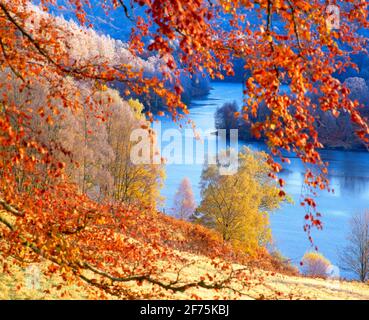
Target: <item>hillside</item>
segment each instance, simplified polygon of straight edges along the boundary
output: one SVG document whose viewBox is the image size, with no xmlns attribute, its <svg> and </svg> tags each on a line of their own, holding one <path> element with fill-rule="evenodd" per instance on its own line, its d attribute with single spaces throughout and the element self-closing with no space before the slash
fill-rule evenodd
<svg viewBox="0 0 369 320">
<path fill-rule="evenodd" d="M 258 269 L 250 273 L 255 279 L 248 290 L 241 296 L 225 289 L 219 291 L 200 288 L 187 290 L 189 291 L 176 293 L 166 297 L 168 299 L 191 299 L 195 298 L 202 299 L 292 299 L 346 300 L 350 299 L 357 300 L 365 300 L 369 299 L 369 285 L 356 282 L 333 280 L 315 279 L 298 276 L 285 275 L 280 273 L 272 273 Z M 79 286 L 75 284 L 64 284 L 61 278 L 54 276 L 50 279 L 40 276 L 40 286 L 33 288 L 27 288 L 27 270 L 20 268 L 12 268 L 16 276 L 11 276 L 4 273 L 0 274 L 0 299 L 91 299 L 102 298 L 117 299 L 113 296 L 98 296 L 96 290 L 92 289 L 85 285 Z M 211 267 L 208 259 L 202 256 L 191 255 L 191 259 L 197 263 L 189 266 L 183 274 L 183 277 L 188 281 L 197 277 L 210 271 Z M 146 289 L 149 290 L 150 286 L 146 284 L 140 286 L 131 282 L 130 287 L 133 291 Z M 237 265 L 238 269 L 243 266 Z"/>
<path fill-rule="evenodd" d="M 253 257 L 243 255 L 224 244 L 216 233 L 202 226 L 178 220 L 158 212 L 152 213 L 146 211 L 145 215 L 126 214 L 124 222 L 124 233 L 117 233 L 114 237 L 124 241 L 126 247 L 130 247 L 130 252 L 120 263 L 120 276 L 130 280 L 121 283 L 100 275 L 111 272 L 109 268 L 109 254 L 104 259 L 104 263 L 97 263 L 100 274 L 83 269 L 76 273 L 67 265 L 57 264 L 44 260 L 29 264 L 24 264 L 9 257 L 5 260 L 0 260 L 0 267 L 3 271 L 0 276 L 0 299 L 135 299 L 139 298 L 152 299 L 327 299 L 369 299 L 369 285 L 355 282 L 307 278 L 299 275 L 295 269 L 274 258 L 264 251 Z M 148 280 L 136 281 L 135 276 L 139 274 L 140 267 L 151 270 Z M 140 263 L 136 258 L 139 254 L 145 255 Z M 102 257 L 107 253 L 101 252 L 96 255 Z M 173 290 L 163 287 L 166 285 L 170 286 Z M 117 279 L 119 273 L 115 273 Z"/>
<path fill-rule="evenodd" d="M 328 155 L 323 148 L 352 149 L 364 145 L 369 151 L 369 89 L 366 68 L 369 27 L 369 10 L 364 1 L 343 0 L 342 7 L 317 1 L 161 0 L 103 1 L 79 0 L 1 0 L 0 8 L 0 299 L 143 299 L 368 299 L 369 262 L 369 213 L 366 202 L 369 178 L 367 154 Z M 365 284 L 324 279 L 332 269 L 333 256 L 320 245 L 321 253 L 307 251 L 300 261 L 302 276 L 278 250 L 296 261 L 313 242 L 315 230 L 325 232 L 322 243 L 339 254 L 341 269 L 350 271 Z M 224 76 L 243 78 L 242 88 L 225 86 L 218 95 L 212 89 L 210 80 L 224 80 Z M 277 228 L 272 221 L 272 212 L 287 213 Z M 241 146 L 244 138 L 259 139 L 264 145 Z M 302 227 L 309 242 L 306 246 L 296 231 Z M 213 117 L 216 111 L 216 129 L 224 129 L 214 134 Z M 297 249 L 295 253 L 289 253 L 283 246 Z M 336 198 L 324 198 L 325 191 Z M 227 101 L 240 101 L 239 107 Z M 173 206 L 167 201 L 174 195 Z"/>
</svg>

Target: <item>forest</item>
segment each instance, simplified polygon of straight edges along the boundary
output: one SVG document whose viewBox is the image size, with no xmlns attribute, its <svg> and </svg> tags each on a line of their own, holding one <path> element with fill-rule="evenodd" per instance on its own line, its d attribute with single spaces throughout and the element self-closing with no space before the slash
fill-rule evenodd
<svg viewBox="0 0 369 320">
<path fill-rule="evenodd" d="M 120 299 L 256 300 L 335 299 L 369 299 L 369 142 L 368 3 L 364 1 L 278 0 L 0 0 L 0 270 L 0 299 Z"/>
</svg>

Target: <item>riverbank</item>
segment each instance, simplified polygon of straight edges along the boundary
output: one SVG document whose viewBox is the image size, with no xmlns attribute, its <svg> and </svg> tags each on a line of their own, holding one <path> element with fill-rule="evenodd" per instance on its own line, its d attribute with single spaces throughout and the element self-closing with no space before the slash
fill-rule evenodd
<svg viewBox="0 0 369 320">
<path fill-rule="evenodd" d="M 351 216 L 368 208 L 369 190 L 369 152 L 358 151 L 321 150 L 323 159 L 329 162 L 329 177 L 331 186 L 336 192 L 318 192 L 317 198 L 318 210 L 322 213 L 323 231 L 314 230 L 313 235 L 314 243 L 322 254 L 328 258 L 335 266 L 339 267 L 339 251 L 343 250 L 346 244 L 346 240 L 349 230 L 349 221 Z M 306 252 L 312 249 L 308 236 L 303 230 L 305 209 L 299 205 L 302 189 L 305 167 L 297 157 L 289 156 L 291 164 L 286 166 L 280 176 L 286 181 L 286 192 L 294 199 L 294 204 L 286 204 L 270 216 L 270 220 L 275 246 L 297 266 Z M 236 100 L 240 105 L 242 101 L 242 83 L 213 82 L 210 94 L 197 100 L 193 100 L 190 107 L 190 118 L 195 122 L 196 127 L 204 131 L 209 130 L 215 130 L 214 115 L 217 108 L 222 106 L 224 102 Z M 166 182 L 160 194 L 165 198 L 163 205 L 166 213 L 170 214 L 174 195 L 181 180 L 186 176 L 190 179 L 197 203 L 201 202 L 199 183 L 203 164 L 168 164 L 166 168 Z M 162 132 L 167 129 L 178 129 L 178 124 L 172 122 L 170 118 L 161 117 Z M 240 147 L 246 145 L 255 150 L 265 150 L 265 145 L 259 142 L 241 142 Z M 350 279 L 354 279 L 354 275 L 340 269 L 340 276 Z M 167 145 L 163 144 L 162 149 Z"/>
</svg>

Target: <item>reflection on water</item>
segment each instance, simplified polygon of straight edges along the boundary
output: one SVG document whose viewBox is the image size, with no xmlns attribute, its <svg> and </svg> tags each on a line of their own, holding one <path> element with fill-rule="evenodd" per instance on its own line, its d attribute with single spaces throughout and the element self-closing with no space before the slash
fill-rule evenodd
<svg viewBox="0 0 369 320">
<path fill-rule="evenodd" d="M 337 176 L 329 174 L 329 178 L 333 186 L 338 186 L 334 189 L 337 196 L 346 195 L 354 196 L 356 198 L 360 197 L 369 198 L 369 178 L 367 177 L 352 176 L 348 175 L 347 176 L 343 175 Z"/>
<path fill-rule="evenodd" d="M 334 193 L 318 192 L 318 209 L 323 215 L 324 230 L 313 232 L 314 242 L 322 253 L 334 264 L 338 265 L 338 253 L 345 245 L 345 238 L 348 231 L 348 223 L 350 216 L 369 207 L 369 152 L 349 152 L 329 150 L 323 150 L 322 155 L 325 161 L 329 161 L 329 176 Z M 284 204 L 281 209 L 271 215 L 271 225 L 276 246 L 285 255 L 297 264 L 305 252 L 312 247 L 303 230 L 304 214 L 304 208 L 300 207 L 301 188 L 304 176 L 304 166 L 296 157 L 290 156 L 291 164 L 286 167 L 280 175 L 287 181 L 286 191 L 294 198 L 295 204 Z M 192 102 L 190 117 L 196 123 L 196 127 L 204 131 L 209 130 L 214 130 L 214 111 L 226 101 L 237 101 L 240 105 L 242 101 L 242 85 L 231 83 L 213 83 L 213 90 L 206 98 Z M 167 199 L 163 206 L 169 214 L 173 203 L 173 197 L 180 182 L 185 176 L 191 180 L 197 202 L 200 202 L 199 183 L 202 168 L 201 164 L 184 165 L 180 164 L 166 165 L 167 179 L 161 194 Z M 168 118 L 162 118 L 162 130 L 179 127 Z M 265 146 L 260 143 L 249 143 L 248 146 L 255 150 L 266 150 Z M 351 275 L 340 270 L 343 277 L 351 277 Z M 184 139 L 192 139 L 190 136 Z"/>
</svg>

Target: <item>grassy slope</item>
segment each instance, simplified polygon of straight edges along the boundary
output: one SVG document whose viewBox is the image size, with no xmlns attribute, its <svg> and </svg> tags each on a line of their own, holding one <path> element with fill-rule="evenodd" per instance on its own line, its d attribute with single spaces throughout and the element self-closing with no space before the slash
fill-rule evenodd
<svg viewBox="0 0 369 320">
<path fill-rule="evenodd" d="M 253 275 L 258 279 L 263 278 L 263 281 L 254 281 L 246 295 L 240 297 L 227 290 L 218 291 L 202 289 L 191 289 L 183 293 L 168 294 L 167 298 L 172 299 L 189 299 L 193 298 L 192 293 L 203 299 L 225 298 L 230 299 L 303 299 L 369 299 L 369 285 L 355 282 L 350 282 L 334 280 L 313 279 L 300 276 L 292 276 L 258 270 L 254 270 Z M 94 297 L 94 291 L 89 289 L 85 286 L 78 286 L 75 284 L 65 284 L 57 276 L 47 279 L 41 275 L 40 280 L 40 288 L 27 288 L 27 271 L 19 267 L 12 267 L 13 274 L 11 275 L 0 273 L 0 299 L 88 299 Z M 184 270 L 183 278 L 186 281 L 197 278 L 203 274 L 212 270 L 208 258 L 194 255 L 186 253 L 195 263 Z M 150 289 L 148 285 L 138 287 L 135 283 L 131 283 L 131 288 L 139 290 Z M 63 284 L 62 288 L 58 288 L 59 284 Z M 20 286 L 19 290 L 16 286 Z"/>
<path fill-rule="evenodd" d="M 369 284 L 331 280 L 315 279 L 302 277 L 275 263 L 271 263 L 270 255 L 257 259 L 256 267 L 248 267 L 247 276 L 251 285 L 242 297 L 227 289 L 217 291 L 200 288 L 192 288 L 184 292 L 173 293 L 166 291 L 163 299 L 192 299 L 196 296 L 202 299 L 340 299 L 369 299 Z M 215 269 L 211 263 L 211 257 L 226 257 L 228 250 L 224 250 L 224 244 L 217 239 L 217 235 L 208 229 L 171 218 L 162 214 L 158 213 L 152 215 L 148 214 L 144 215 L 139 224 L 136 216 L 132 216 L 133 220 L 126 216 L 127 232 L 133 232 L 132 241 L 145 243 L 149 237 L 153 237 L 145 226 L 157 225 L 157 237 L 169 239 L 161 244 L 171 251 L 183 257 L 187 262 L 181 274 L 181 282 L 186 283 L 198 280 L 207 274 L 217 275 L 219 281 L 224 275 Z M 12 274 L 2 272 L 2 260 L 0 256 L 0 299 L 92 299 L 100 296 L 95 290 L 84 284 L 66 283 L 59 277 L 55 275 L 50 278 L 43 277 L 43 271 L 48 267 L 46 263 L 37 265 L 40 271 L 39 275 L 39 287 L 29 288 L 29 270 L 13 265 L 7 261 Z M 135 281 L 127 284 L 132 291 L 151 292 L 151 287 L 146 283 L 139 287 Z M 170 266 L 173 261 L 163 260 L 159 264 L 167 264 L 167 270 L 173 270 Z M 177 274 L 167 273 L 162 276 L 168 279 L 176 278 Z M 234 264 L 234 269 L 245 267 L 240 264 Z M 266 270 L 273 270 L 273 272 L 261 270 L 260 265 Z M 237 282 L 233 282 L 233 287 L 237 287 Z M 137 226 L 144 227 L 138 230 Z M 108 296 L 104 298 L 115 298 Z"/>
</svg>

